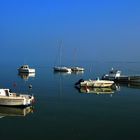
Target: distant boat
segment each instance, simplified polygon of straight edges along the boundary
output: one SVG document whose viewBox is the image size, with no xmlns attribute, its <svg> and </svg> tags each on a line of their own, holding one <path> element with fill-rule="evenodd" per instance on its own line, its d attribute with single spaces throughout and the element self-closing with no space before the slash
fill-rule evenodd
<svg viewBox="0 0 140 140">
<path fill-rule="evenodd" d="M 121 76 L 121 71 L 119 70 L 115 70 L 112 68 L 109 72 L 108 74 L 104 74 L 102 77 L 102 79 L 107 80 L 114 80 Z"/>
<path fill-rule="evenodd" d="M 84 68 L 80 67 L 71 67 L 71 70 L 74 72 L 80 71 L 84 71 Z"/>
<path fill-rule="evenodd" d="M 35 69 L 31 68 L 30 69 L 28 65 L 22 65 L 19 69 L 18 67 L 18 71 L 21 73 L 35 73 Z"/>
<path fill-rule="evenodd" d="M 59 72 L 66 72 L 71 73 L 71 68 L 66 67 L 62 66 L 55 66 L 54 69 L 54 71 Z"/>
<path fill-rule="evenodd" d="M 114 82 L 115 81 L 103 80 L 98 80 L 100 79 L 94 80 L 89 80 L 91 79 L 87 80 L 80 79 L 79 81 L 75 83 L 75 85 L 79 85 L 81 87 L 91 87 L 96 88 L 94 87 L 98 88 L 102 88 L 109 87 L 113 86 Z"/>
<path fill-rule="evenodd" d="M 61 61 L 62 53 L 62 49 L 61 51 L 62 47 L 62 42 L 60 42 L 59 50 L 60 48 L 59 52 L 60 50 L 59 55 L 59 66 L 55 66 L 53 67 L 54 71 L 59 72 L 66 72 L 71 73 L 72 70 L 70 70 L 72 69 L 65 66 L 62 66 L 61 64 L 62 62 Z"/>
<path fill-rule="evenodd" d="M 72 66 L 74 67 L 71 67 L 72 72 L 77 72 L 82 71 L 83 73 L 85 69 L 82 67 L 76 66 Z M 76 60 L 76 48 L 74 52 L 74 58 L 73 56 L 74 60 L 74 63 L 77 63 L 75 62 Z"/>
<path fill-rule="evenodd" d="M 0 89 L 0 105 L 7 106 L 28 106 L 32 105 L 32 104 L 34 101 L 34 96 L 23 94 L 18 94 L 10 92 L 10 90 L 8 89 Z"/>
<path fill-rule="evenodd" d="M 112 80 L 119 83 L 128 83 L 139 84 L 140 86 L 140 75 L 129 75 L 131 76 L 125 75 L 121 75 L 121 71 L 119 70 L 115 70 L 112 68 L 109 72 L 108 74 L 104 74 L 102 77 L 103 80 Z"/>
</svg>

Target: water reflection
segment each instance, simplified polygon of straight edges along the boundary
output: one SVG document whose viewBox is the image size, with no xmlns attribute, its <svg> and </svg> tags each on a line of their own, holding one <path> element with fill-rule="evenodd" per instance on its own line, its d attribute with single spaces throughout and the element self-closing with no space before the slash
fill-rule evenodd
<svg viewBox="0 0 140 140">
<path fill-rule="evenodd" d="M 73 73 L 69 72 L 64 72 L 54 71 L 54 74 L 63 75 L 69 75 Z"/>
<path fill-rule="evenodd" d="M 33 113 L 33 107 L 31 106 L 24 108 L 11 107 L 1 106 L 0 107 L 0 118 L 8 116 L 12 116 L 10 117 L 15 116 L 25 116 L 30 113 Z"/>
<path fill-rule="evenodd" d="M 84 71 L 73 71 L 72 74 L 81 75 L 79 74 L 84 74 Z"/>
<path fill-rule="evenodd" d="M 112 87 L 104 88 L 100 88 L 86 87 L 76 87 L 78 86 L 74 87 L 80 92 L 78 93 L 88 93 L 101 94 L 112 94 L 116 91 L 120 91 L 120 86 L 119 85 L 115 85 Z"/>
<path fill-rule="evenodd" d="M 83 75 L 84 73 L 84 71 L 79 71 L 67 72 L 62 72 L 54 71 L 54 74 L 62 75 L 66 76 L 64 75 L 69 75 L 73 74 L 78 75 Z"/>
<path fill-rule="evenodd" d="M 117 85 L 121 86 L 119 87 L 124 87 L 133 88 L 140 89 L 140 83 L 127 83 L 121 84 L 123 83 Z"/>
<path fill-rule="evenodd" d="M 110 94 L 114 93 L 114 90 L 110 88 L 93 88 L 89 87 L 91 88 L 87 87 L 89 88 L 85 87 L 79 87 L 81 88 L 76 87 L 76 88 L 79 92 L 80 93 L 89 93 L 102 94 Z"/>
<path fill-rule="evenodd" d="M 27 80 L 31 77 L 35 77 L 35 73 L 20 73 L 22 72 L 18 73 L 18 74 L 22 79 Z"/>
</svg>

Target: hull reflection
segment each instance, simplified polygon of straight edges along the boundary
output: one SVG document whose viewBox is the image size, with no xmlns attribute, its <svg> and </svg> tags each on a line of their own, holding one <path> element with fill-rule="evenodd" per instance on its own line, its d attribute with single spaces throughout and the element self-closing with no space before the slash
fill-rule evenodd
<svg viewBox="0 0 140 140">
<path fill-rule="evenodd" d="M 113 94 L 115 90 L 119 90 L 119 87 L 114 88 L 116 89 L 108 88 L 97 88 L 87 87 L 89 88 L 85 87 L 79 87 L 81 88 L 77 87 L 76 88 L 79 92 L 80 93 L 89 93 L 93 94 L 91 93 L 96 94 Z"/>
<path fill-rule="evenodd" d="M 34 78 L 35 77 L 35 73 L 23 73 L 21 72 L 17 74 L 22 78 L 22 79 L 27 80 L 31 77 Z"/>
<path fill-rule="evenodd" d="M 118 84 L 123 87 L 133 88 L 140 89 L 140 83 L 127 83 L 129 84 L 125 83 L 127 84 Z"/>
<path fill-rule="evenodd" d="M 25 116 L 30 113 L 33 113 L 33 107 L 31 106 L 24 108 L 9 107 L 4 106 L 0 106 L 0 117 L 3 118 L 1 117 L 12 116 Z"/>
<path fill-rule="evenodd" d="M 54 74 L 62 75 L 66 76 L 64 75 L 71 75 L 73 73 L 69 72 L 64 72 L 54 71 Z"/>
</svg>

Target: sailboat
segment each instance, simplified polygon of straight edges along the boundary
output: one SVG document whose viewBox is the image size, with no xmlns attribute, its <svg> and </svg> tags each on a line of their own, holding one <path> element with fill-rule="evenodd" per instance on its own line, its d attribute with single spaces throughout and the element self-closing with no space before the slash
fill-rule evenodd
<svg viewBox="0 0 140 140">
<path fill-rule="evenodd" d="M 75 66 L 70 68 L 72 69 L 71 70 L 74 72 L 84 72 L 84 68 L 83 67 Z M 76 51 L 75 50 L 75 52 L 76 52 Z M 76 53 L 75 54 L 76 56 Z"/>
<path fill-rule="evenodd" d="M 67 72 L 71 73 L 71 69 L 67 67 L 63 66 L 55 66 L 54 69 L 54 71 L 61 72 Z"/>
<path fill-rule="evenodd" d="M 62 40 L 60 43 L 60 47 L 59 45 L 60 49 L 59 60 L 59 64 L 60 66 L 56 66 L 53 68 L 55 72 L 66 72 L 71 73 L 72 70 L 70 70 L 72 69 L 65 66 L 61 66 L 61 61 L 62 53 Z"/>
</svg>

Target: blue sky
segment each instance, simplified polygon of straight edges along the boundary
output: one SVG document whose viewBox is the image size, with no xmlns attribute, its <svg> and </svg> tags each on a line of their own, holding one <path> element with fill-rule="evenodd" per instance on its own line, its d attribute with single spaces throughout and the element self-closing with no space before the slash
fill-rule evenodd
<svg viewBox="0 0 140 140">
<path fill-rule="evenodd" d="M 38 62 L 46 62 L 46 63 L 50 61 L 54 62 L 58 53 L 58 41 L 61 40 L 63 41 L 62 49 L 63 49 L 63 59 L 68 60 L 72 60 L 74 56 L 74 52 L 76 49 L 76 57 L 79 61 L 83 60 L 102 61 L 140 61 L 140 54 L 139 56 L 140 48 L 140 0 L 0 0 L 0 43 L 1 55 L 2 59 L 0 61 L 1 63 L 5 62 L 9 62 L 13 63 L 17 61 L 21 63 L 25 61 L 31 61 L 35 63 Z"/>
</svg>

